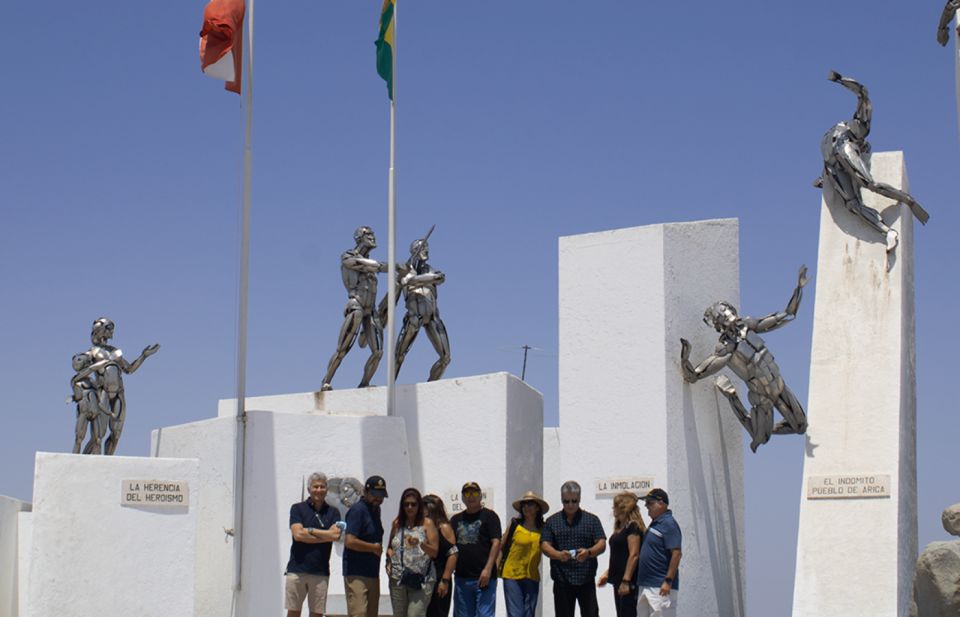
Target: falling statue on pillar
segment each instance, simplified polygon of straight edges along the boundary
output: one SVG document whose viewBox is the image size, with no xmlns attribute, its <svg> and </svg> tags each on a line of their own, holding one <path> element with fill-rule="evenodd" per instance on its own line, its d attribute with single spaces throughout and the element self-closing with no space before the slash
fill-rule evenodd
<svg viewBox="0 0 960 617">
<path fill-rule="evenodd" d="M 749 413 L 742 403 L 733 384 L 725 375 L 718 376 L 715 382 L 716 389 L 726 397 L 738 419 L 752 438 L 750 446 L 755 453 L 759 446 L 767 442 L 772 434 L 804 434 L 807 424 L 805 412 L 799 401 L 784 382 L 779 367 L 759 334 L 777 329 L 793 320 L 799 308 L 803 288 L 807 282 L 806 267 L 802 266 L 799 272 L 797 286 L 784 311 L 771 314 L 761 318 L 739 317 L 736 308 L 727 302 L 719 301 L 707 308 L 704 314 L 704 322 L 713 327 L 720 333 L 719 342 L 713 354 L 694 368 L 689 359 L 691 347 L 687 339 L 681 339 L 681 364 L 685 381 L 692 383 L 709 376 L 727 366 L 747 384 L 749 401 L 752 407 Z M 774 407 L 783 415 L 783 420 L 774 426 L 773 419 Z"/>
<path fill-rule="evenodd" d="M 941 15 L 937 31 L 937 41 L 942 46 L 946 46 L 949 40 L 949 33 L 948 28 L 950 23 L 954 18 L 958 10 L 960 10 L 960 0 L 948 0 L 945 5 Z M 960 24 L 958 24 L 958 35 L 960 35 Z"/>
<path fill-rule="evenodd" d="M 886 224 L 878 211 L 865 205 L 860 190 L 865 189 L 909 206 L 914 215 L 924 225 L 930 216 L 910 194 L 887 184 L 875 181 L 870 171 L 867 158 L 872 150 L 866 138 L 870 133 L 872 114 L 872 105 L 866 88 L 855 80 L 832 71 L 827 78 L 840 84 L 858 96 L 857 108 L 851 120 L 838 123 L 825 134 L 821 142 L 821 150 L 824 161 L 823 175 L 814 182 L 814 186 L 824 189 L 824 198 L 830 203 L 831 195 L 836 195 L 850 211 L 885 236 L 887 253 L 893 252 L 898 243 L 898 233 Z"/>
</svg>

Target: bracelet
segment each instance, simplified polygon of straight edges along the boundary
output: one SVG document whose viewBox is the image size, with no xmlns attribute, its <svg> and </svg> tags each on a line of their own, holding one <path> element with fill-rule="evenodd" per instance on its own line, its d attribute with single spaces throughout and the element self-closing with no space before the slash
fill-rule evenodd
<svg viewBox="0 0 960 617">
<path fill-rule="evenodd" d="M 450 585 L 451 581 L 452 580 L 448 579 L 444 578 L 445 579 L 441 579 L 440 582 L 445 584 Z"/>
</svg>

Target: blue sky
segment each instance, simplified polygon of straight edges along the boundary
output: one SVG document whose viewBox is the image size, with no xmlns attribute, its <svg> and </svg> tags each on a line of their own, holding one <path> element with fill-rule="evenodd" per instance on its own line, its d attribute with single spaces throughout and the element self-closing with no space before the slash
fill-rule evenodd
<svg viewBox="0 0 960 617">
<path fill-rule="evenodd" d="M 523 343 L 546 349 L 529 360 L 527 380 L 544 393 L 547 422 L 557 419 L 557 236 L 663 222 L 739 216 L 743 310 L 755 314 L 782 307 L 801 262 L 815 272 L 820 195 L 810 184 L 820 171 L 819 138 L 830 125 L 853 114 L 855 97 L 825 79 L 832 68 L 867 84 L 874 102 L 873 149 L 904 151 L 913 192 L 933 217 L 917 234 L 918 476 L 921 545 L 946 536 L 938 524 L 941 508 L 960 500 L 954 465 L 960 423 L 955 408 L 955 307 L 960 296 L 956 273 L 958 135 L 952 53 L 933 40 L 942 2 L 836 1 L 695 3 L 604 0 L 587 3 L 410 0 L 399 7 L 399 238 L 402 247 L 435 222 L 431 261 L 448 275 L 440 300 L 454 350 L 448 377 L 520 369 Z M 90 322 L 102 314 L 117 321 L 116 343 L 131 357 L 152 341 L 163 348 L 126 382 L 129 412 L 120 454 L 147 455 L 150 429 L 213 416 L 217 400 L 233 393 L 242 127 L 240 99 L 200 74 L 197 51 L 203 3 L 7 3 L 0 26 L 3 83 L 0 99 L 0 285 L 8 351 L 0 360 L 6 446 L 0 450 L 0 494 L 30 499 L 34 451 L 70 450 L 74 410 L 66 404 L 71 355 L 87 348 Z M 249 394 L 315 390 L 335 342 L 344 301 L 337 261 L 358 224 L 374 226 L 386 256 L 387 101 L 384 84 L 374 73 L 377 0 L 291 1 L 257 6 L 250 326 Z M 785 615 L 790 609 L 803 440 L 782 437 L 746 459 L 749 610 L 755 615 Z M 796 322 L 767 339 L 794 390 L 805 402 L 814 295 L 812 285 Z M 399 381 L 423 380 L 434 358 L 431 348 L 418 340 Z M 340 369 L 335 386 L 353 385 L 365 357 L 354 351 Z"/>
</svg>

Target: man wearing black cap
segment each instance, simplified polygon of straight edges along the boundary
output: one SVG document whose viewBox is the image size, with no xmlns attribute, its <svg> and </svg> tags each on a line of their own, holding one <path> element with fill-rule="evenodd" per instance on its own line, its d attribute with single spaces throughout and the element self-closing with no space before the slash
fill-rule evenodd
<svg viewBox="0 0 960 617">
<path fill-rule="evenodd" d="M 502 536 L 500 519 L 495 512 L 482 506 L 482 492 L 477 482 L 466 482 L 461 490 L 465 511 L 454 515 L 450 522 L 456 535 L 458 553 L 455 572 L 454 617 L 494 617 L 495 612 L 497 579 L 494 570 Z"/>
<path fill-rule="evenodd" d="M 364 497 L 350 508 L 345 519 L 346 525 L 342 567 L 344 578 L 348 617 L 377 617 L 379 610 L 379 588 L 380 558 L 383 550 L 382 543 L 384 532 L 380 515 L 380 506 L 387 495 L 385 480 L 379 476 L 371 476 L 365 483 Z"/>
<path fill-rule="evenodd" d="M 637 570 L 638 598 L 637 617 L 675 617 L 679 584 L 678 568 L 681 557 L 681 531 L 669 508 L 669 497 L 665 491 L 655 487 L 644 498 L 651 521 L 641 547 Z"/>
</svg>

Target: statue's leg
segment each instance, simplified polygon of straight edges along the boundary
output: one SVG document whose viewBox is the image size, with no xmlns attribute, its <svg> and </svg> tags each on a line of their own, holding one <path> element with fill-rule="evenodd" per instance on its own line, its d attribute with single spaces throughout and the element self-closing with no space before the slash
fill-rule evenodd
<svg viewBox="0 0 960 617">
<path fill-rule="evenodd" d="M 110 434 L 105 445 L 105 455 L 113 455 L 116 451 L 122 431 L 125 418 L 125 398 L 123 392 L 119 392 L 113 400 L 111 406 L 113 415 L 109 422 Z"/>
<path fill-rule="evenodd" d="M 923 225 L 929 220 L 929 215 L 915 199 L 911 195 L 888 184 L 874 181 L 866 187 L 873 192 L 905 204 L 910 208 L 913 214 Z"/>
<path fill-rule="evenodd" d="M 345 356 L 353 346 L 361 327 L 362 319 L 362 310 L 357 303 L 356 307 L 351 309 L 347 312 L 338 337 L 337 349 L 328 364 L 328 368 L 323 380 L 321 389 L 324 391 L 332 390 L 332 380 L 334 375 Z M 352 304 L 348 304 L 349 309 Z"/>
<path fill-rule="evenodd" d="M 753 405 L 751 412 L 751 416 L 753 423 L 753 430 L 750 431 L 752 438 L 750 446 L 752 451 L 755 452 L 759 446 L 768 442 L 773 432 L 773 404 L 767 399 L 756 398 L 751 394 L 750 398 Z"/>
<path fill-rule="evenodd" d="M 893 251 L 898 243 L 898 233 L 883 222 L 882 217 L 878 211 L 865 205 L 862 199 L 861 190 L 865 188 L 871 191 L 876 184 L 867 166 L 858 155 L 850 154 L 856 150 L 849 146 L 838 159 L 840 168 L 835 175 L 840 187 L 846 207 L 885 237 L 887 253 Z"/>
<path fill-rule="evenodd" d="M 451 361 L 450 344 L 445 326 L 439 316 L 435 315 L 426 325 L 426 330 L 428 337 L 439 356 L 438 360 L 434 364 L 431 369 L 428 381 L 435 381 L 440 379 Z"/>
<path fill-rule="evenodd" d="M 715 386 L 720 393 L 727 399 L 735 415 L 747 432 L 753 435 L 754 431 L 753 421 L 749 413 L 741 401 L 738 395 L 735 387 L 725 375 L 719 375 L 715 381 Z"/>
<path fill-rule="evenodd" d="M 807 421 L 804 409 L 798 400 L 789 388 L 784 387 L 782 392 L 775 404 L 778 411 L 780 412 L 784 419 L 775 426 L 773 432 L 776 434 L 805 434 L 807 426 Z"/>
<path fill-rule="evenodd" d="M 382 349 L 383 345 L 383 332 L 373 315 L 368 315 L 363 318 L 363 336 L 371 352 L 370 356 L 366 362 L 362 379 L 358 387 L 368 387 L 377 369 L 383 353 Z"/>
<path fill-rule="evenodd" d="M 421 327 L 421 322 L 419 317 L 414 316 L 407 312 L 404 317 L 402 327 L 399 335 L 397 339 L 397 346 L 395 354 L 396 359 L 395 374 L 395 378 L 398 376 L 406 355 L 417 336 Z"/>
<path fill-rule="evenodd" d="M 81 409 L 85 402 L 81 400 L 77 404 L 77 422 L 75 430 L 75 442 L 73 450 L 73 454 L 79 454 L 81 451 L 82 442 L 86 434 L 87 420 L 86 413 Z"/>
</svg>

